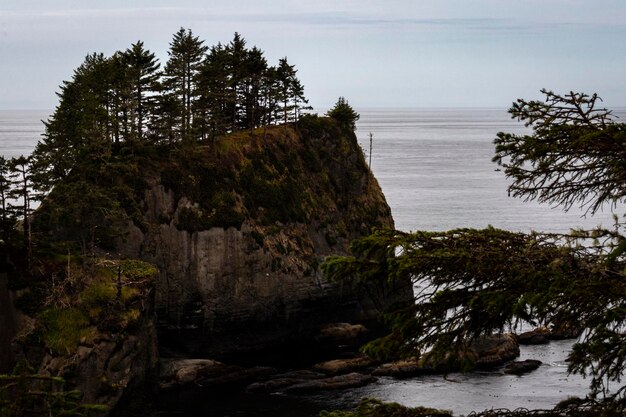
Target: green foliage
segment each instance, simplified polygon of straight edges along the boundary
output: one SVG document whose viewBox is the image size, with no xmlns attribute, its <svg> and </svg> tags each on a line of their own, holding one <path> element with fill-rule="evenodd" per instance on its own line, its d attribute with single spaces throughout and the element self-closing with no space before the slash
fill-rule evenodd
<svg viewBox="0 0 626 417">
<path fill-rule="evenodd" d="M 327 112 L 327 116 L 328 116 L 336 120 L 342 126 L 350 128 L 352 130 L 356 130 L 356 122 L 360 117 L 349 104 L 347 100 L 343 97 L 339 97 L 339 98 L 334 107 Z"/>
<path fill-rule="evenodd" d="M 358 405 L 355 411 L 331 411 L 333 412 L 323 411 L 320 413 L 320 417 L 452 417 L 452 413 L 448 411 L 438 410 L 430 408 L 420 407 L 409 408 L 396 403 L 385 403 L 376 399 L 364 398 Z"/>
<path fill-rule="evenodd" d="M 601 387 L 602 381 L 616 379 L 625 369 L 622 359 L 623 336 L 618 330 L 626 308 L 626 285 L 622 275 L 625 259 L 607 264 L 603 246 L 580 245 L 581 240 L 568 236 L 544 234 L 523 234 L 489 228 L 484 230 L 462 229 L 445 232 L 423 232 L 407 233 L 391 231 L 381 231 L 352 243 L 352 258 L 329 258 L 322 268 L 328 277 L 335 280 L 348 280 L 356 285 L 411 277 L 417 291 L 415 305 L 408 309 L 392 313 L 387 318 L 392 327 L 392 334 L 367 346 L 366 353 L 380 358 L 417 356 L 431 350 L 436 354 L 449 352 L 455 346 L 460 349 L 476 337 L 515 328 L 520 321 L 545 326 L 563 323 L 575 323 L 589 330 L 571 355 L 570 370 L 577 372 L 592 372 L 593 389 Z"/>
<path fill-rule="evenodd" d="M 513 180 L 509 188 L 513 195 L 542 202 L 555 203 L 568 209 L 574 205 L 585 207 L 593 214 L 605 204 L 614 204 L 624 200 L 625 192 L 621 186 L 626 180 L 623 154 L 626 141 L 626 124 L 615 122 L 609 110 L 596 108 L 598 96 L 571 92 L 564 96 L 542 89 L 546 101 L 528 101 L 520 99 L 508 110 L 512 117 L 524 122 L 534 130 L 531 135 L 518 135 L 500 132 L 495 142 L 496 150 L 494 161 L 504 167 L 505 174 Z"/>
<path fill-rule="evenodd" d="M 21 361 L 16 367 L 13 373 L 9 375 L 0 374 L 0 417 L 48 417 L 52 416 L 83 417 L 102 415 L 108 411 L 107 407 L 101 405 L 81 404 L 81 393 L 77 391 L 65 391 L 64 380 L 60 378 L 34 374 L 34 370 Z"/>
<path fill-rule="evenodd" d="M 41 313 L 39 317 L 40 323 L 42 327 L 42 335 L 43 341 L 48 348 L 58 354 L 68 354 L 75 351 L 81 341 L 87 339 L 95 334 L 95 329 L 90 327 L 89 319 L 81 310 L 74 308 L 69 309 L 53 308 L 49 308 Z"/>
<path fill-rule="evenodd" d="M 188 230 L 199 230 L 213 225 L 240 227 L 247 212 L 226 182 L 236 173 L 229 161 L 216 160 L 219 136 L 240 129 L 252 129 L 281 121 L 296 122 L 306 100 L 294 67 L 283 57 L 277 67 L 269 67 L 260 48 L 246 48 L 246 41 L 237 33 L 227 46 L 218 45 L 210 49 L 188 29 L 182 28 L 174 34 L 170 45 L 169 58 L 162 73 L 154 55 L 139 41 L 126 50 L 117 52 L 110 57 L 99 54 L 88 55 L 69 81 L 64 82 L 59 93 L 59 104 L 47 122 L 44 137 L 37 145 L 32 157 L 32 174 L 23 190 L 49 193 L 44 214 L 38 216 L 34 236 L 51 235 L 86 254 L 97 247 L 112 249 L 122 227 L 130 219 L 141 229 L 145 228 L 138 203 L 146 187 L 138 172 L 154 166 L 155 158 L 187 153 L 198 140 L 212 139 L 213 165 L 202 161 L 210 149 L 190 152 L 195 158 L 189 166 L 164 170 L 164 183 L 174 190 L 191 190 L 197 195 L 187 195 L 202 204 L 202 214 L 195 219 L 192 212 L 185 213 L 178 226 Z M 271 192 L 290 192 L 294 185 L 269 184 Z M 2 208 L 2 232 L 9 230 L 8 211 Z M 5 202 L 2 172 L 0 173 L 0 207 Z M 163 151 L 158 145 L 165 143 L 171 145 Z M 25 198 L 24 212 L 30 211 Z M 295 213 L 282 213 L 293 218 Z"/>
<path fill-rule="evenodd" d="M 121 272 L 127 279 L 132 280 L 150 279 L 155 278 L 158 273 L 158 269 L 152 264 L 147 262 L 135 259 L 125 259 L 120 261 Z"/>
<path fill-rule="evenodd" d="M 81 343 L 89 342 L 100 332 L 112 332 L 117 333 L 126 331 L 140 320 L 143 307 L 141 300 L 145 297 L 157 273 L 157 269 L 152 265 L 142 261 L 129 259 L 120 261 L 100 260 L 86 268 L 71 263 L 71 276 L 66 270 L 66 276 L 58 276 L 53 284 L 38 302 L 42 304 L 41 310 L 32 312 L 37 322 L 32 334 L 25 336 L 34 343 L 37 339 L 47 348 L 57 354 L 64 355 L 73 353 Z"/>
</svg>

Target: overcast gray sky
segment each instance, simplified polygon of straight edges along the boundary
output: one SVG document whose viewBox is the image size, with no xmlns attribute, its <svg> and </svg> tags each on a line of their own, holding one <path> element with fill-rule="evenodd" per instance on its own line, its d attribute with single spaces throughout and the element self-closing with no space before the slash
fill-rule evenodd
<svg viewBox="0 0 626 417">
<path fill-rule="evenodd" d="M 172 34 L 181 27 L 189 28 L 209 45 L 229 42 L 235 30 L 263 50 L 272 64 L 284 55 L 296 66 L 312 106 L 330 107 L 339 95 L 343 95 L 356 107 L 466 107 L 471 106 L 506 107 L 517 97 L 534 98 L 543 87 L 562 92 L 573 90 L 599 93 L 609 107 L 626 106 L 626 0 L 618 0 L 288 0 L 213 0 L 209 1 L 123 0 L 92 1 L 88 0 L 0 0 L 0 109 L 54 108 L 59 83 L 71 78 L 72 72 L 89 52 L 102 52 L 109 55 L 140 39 L 165 63 Z"/>
</svg>

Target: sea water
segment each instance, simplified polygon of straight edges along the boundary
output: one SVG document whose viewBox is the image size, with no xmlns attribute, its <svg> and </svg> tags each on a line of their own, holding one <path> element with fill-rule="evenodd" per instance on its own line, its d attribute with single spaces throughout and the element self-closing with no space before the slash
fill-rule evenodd
<svg viewBox="0 0 626 417">
<path fill-rule="evenodd" d="M 497 165 L 490 161 L 494 155 L 493 141 L 499 131 L 522 134 L 530 132 L 522 123 L 512 119 L 504 109 L 463 109 L 444 108 L 411 110 L 395 109 L 363 110 L 357 126 L 357 138 L 369 159 L 369 133 L 372 133 L 372 168 L 392 209 L 397 229 L 406 231 L 425 230 L 448 230 L 461 227 L 483 228 L 489 225 L 509 230 L 522 231 L 568 232 L 571 228 L 594 227 L 601 223 L 607 228 L 613 224 L 612 213 L 608 208 L 592 217 L 576 207 L 565 213 L 562 208 L 509 197 L 507 190 L 509 181 Z M 626 112 L 622 111 L 614 114 L 626 116 Z"/>
<path fill-rule="evenodd" d="M 504 109 L 362 109 L 356 133 L 367 160 L 370 156 L 370 132 L 372 136 L 371 167 L 391 207 L 397 229 L 406 231 L 427 230 L 446 230 L 463 227 L 483 228 L 489 225 L 500 228 L 519 231 L 567 232 L 572 228 L 602 226 L 609 227 L 613 223 L 612 212 L 606 210 L 591 216 L 576 208 L 566 212 L 559 208 L 509 197 L 507 191 L 509 181 L 491 160 L 494 152 L 493 141 L 499 131 L 522 134 L 528 132 L 527 128 L 509 117 Z M 420 405 L 453 410 L 457 414 L 489 408 L 548 408 L 569 396 L 581 396 L 587 392 L 588 381 L 576 376 L 567 375 L 565 359 L 571 346 L 570 341 L 558 341 L 546 346 L 522 347 L 521 359 L 539 359 L 544 363 L 537 371 L 523 376 L 505 375 L 497 371 L 443 376 L 430 376 L 401 380 L 381 377 L 376 383 L 360 388 L 309 396 L 249 395 L 238 392 L 212 394 L 203 390 L 181 393 L 165 414 L 201 417 L 229 415 L 234 416 L 315 417 L 321 409 L 345 408 L 356 404 L 361 397 L 374 397 L 409 405 Z M 9 157 L 28 154 L 40 138 L 48 111 L 0 111 L 0 154 Z M 615 114 L 626 118 L 626 110 L 620 110 Z"/>
</svg>

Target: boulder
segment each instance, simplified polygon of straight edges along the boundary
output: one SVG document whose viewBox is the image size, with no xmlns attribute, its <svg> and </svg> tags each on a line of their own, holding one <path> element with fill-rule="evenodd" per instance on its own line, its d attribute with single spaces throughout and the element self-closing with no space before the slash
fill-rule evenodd
<svg viewBox="0 0 626 417">
<path fill-rule="evenodd" d="M 517 361 L 510 363 L 504 368 L 503 372 L 506 374 L 521 375 L 535 370 L 542 365 L 542 362 L 538 360 L 528 359 L 523 361 Z"/>
<path fill-rule="evenodd" d="M 334 375 L 344 374 L 368 368 L 374 364 L 374 360 L 367 356 L 363 355 L 357 357 L 345 359 L 337 359 L 324 362 L 314 365 L 313 369 L 327 374 Z"/>
<path fill-rule="evenodd" d="M 419 359 L 413 358 L 384 364 L 376 368 L 372 373 L 374 376 L 389 376 L 400 379 L 404 378 L 408 378 L 424 374 L 427 370 L 423 366 Z"/>
<path fill-rule="evenodd" d="M 256 382 L 248 386 L 246 390 L 247 392 L 258 393 L 269 393 L 278 392 L 287 387 L 317 379 L 321 379 L 326 376 L 322 373 L 309 370 L 298 370 L 291 372 L 275 375 L 272 379 L 260 382 Z"/>
<path fill-rule="evenodd" d="M 161 361 L 160 389 L 169 389 L 193 384 L 200 386 L 215 386 L 248 382 L 261 376 L 265 376 L 276 372 L 275 368 L 263 367 L 258 367 L 246 368 L 225 364 L 221 362 L 209 359 L 173 359 Z"/>
<path fill-rule="evenodd" d="M 350 374 L 341 375 L 327 378 L 311 380 L 286 387 L 281 391 L 289 394 L 302 393 L 311 393 L 321 391 L 346 389 L 364 386 L 376 381 L 376 378 L 372 376 L 358 373 L 348 373 Z"/>
<path fill-rule="evenodd" d="M 517 338 L 512 334 L 493 334 L 495 335 L 486 336 L 479 338 L 472 342 L 470 346 L 470 351 L 476 355 L 477 359 L 475 363 L 478 368 L 487 368 L 501 365 L 519 356 L 520 352 Z"/>
<path fill-rule="evenodd" d="M 407 378 L 428 373 L 446 372 L 458 370 L 461 366 L 458 358 L 466 358 L 473 362 L 477 368 L 489 368 L 501 365 L 519 356 L 519 346 L 515 336 L 511 334 L 497 334 L 479 338 L 473 341 L 467 350 L 455 356 L 452 351 L 445 355 L 443 360 L 436 360 L 434 356 L 428 352 L 419 359 L 414 358 L 385 364 L 380 366 L 373 371 L 373 375 L 380 376 L 391 376 L 397 378 Z"/>
<path fill-rule="evenodd" d="M 175 386 L 179 386 L 189 384 L 202 378 L 220 375 L 233 370 L 233 367 L 229 367 L 221 362 L 209 359 L 191 359 L 169 360 L 161 360 L 161 372 L 160 376 L 161 382 L 161 388 L 167 388 Z"/>
<path fill-rule="evenodd" d="M 550 331 L 546 327 L 541 327 L 530 331 L 524 332 L 518 335 L 517 336 L 518 343 L 521 345 L 531 345 L 548 344 L 549 342 Z"/>
</svg>

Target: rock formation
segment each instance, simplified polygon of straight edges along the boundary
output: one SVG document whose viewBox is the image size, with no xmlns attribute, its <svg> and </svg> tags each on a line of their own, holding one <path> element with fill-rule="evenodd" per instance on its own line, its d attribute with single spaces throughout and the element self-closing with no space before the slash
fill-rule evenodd
<svg viewBox="0 0 626 417">
<path fill-rule="evenodd" d="M 390 210 L 378 185 L 366 164 L 353 132 L 340 129 L 332 120 L 312 117 L 299 123 L 298 128 L 278 127 L 267 131 L 226 137 L 213 153 L 207 148 L 196 148 L 159 166 L 160 171 L 146 170 L 146 186 L 141 203 L 142 219 L 129 226 L 127 237 L 118 247 L 127 256 L 140 258 L 159 266 L 160 274 L 156 287 L 156 305 L 162 346 L 170 352 L 187 355 L 222 355 L 226 353 L 252 351 L 312 337 L 325 322 L 370 320 L 381 312 L 370 297 L 325 281 L 318 266 L 328 254 L 347 254 L 350 240 L 370 232 L 373 227 L 393 227 Z M 409 283 L 401 283 L 396 294 L 384 293 L 384 305 L 412 299 Z"/>
<path fill-rule="evenodd" d="M 350 242 L 377 227 L 393 228 L 391 213 L 379 186 L 368 168 L 354 133 L 329 118 L 305 117 L 295 126 L 281 126 L 231 134 L 213 143 L 146 146 L 130 159 L 126 169 L 111 173 L 113 207 L 117 207 L 115 218 L 86 230 L 67 220 L 83 214 L 57 217 L 54 210 L 89 207 L 89 201 L 66 204 L 69 187 L 57 186 L 32 220 L 51 243 L 80 243 L 83 257 L 62 254 L 39 269 L 42 276 L 32 282 L 40 289 L 25 292 L 39 298 L 29 317 L 31 326 L 17 343 L 20 357 L 27 358 L 40 374 L 64 378 L 70 387 L 83 391 L 85 401 L 107 405 L 115 415 L 132 397 L 155 386 L 158 355 L 181 358 L 210 357 L 215 359 L 267 350 L 285 349 L 310 343 L 312 353 L 317 345 L 356 344 L 368 333 L 364 326 L 345 324 L 376 319 L 385 308 L 413 301 L 410 282 L 386 283 L 360 291 L 324 279 L 319 267 L 326 256 L 348 254 Z M 210 376 L 214 368 L 186 363 L 186 371 L 162 382 L 168 386 L 183 386 L 195 371 L 205 385 L 242 381 L 270 371 L 266 368 L 228 370 L 228 375 Z M 364 385 L 374 378 L 352 373 L 346 377 L 323 378 L 313 384 L 303 383 L 293 390 L 305 391 Z M 97 240 L 96 229 L 104 230 L 117 240 Z M 1 310 L 0 321 L 13 324 L 13 313 Z M 0 354 L 9 358 L 8 340 L 1 340 Z M 81 199 L 80 192 L 70 198 Z"/>
</svg>

